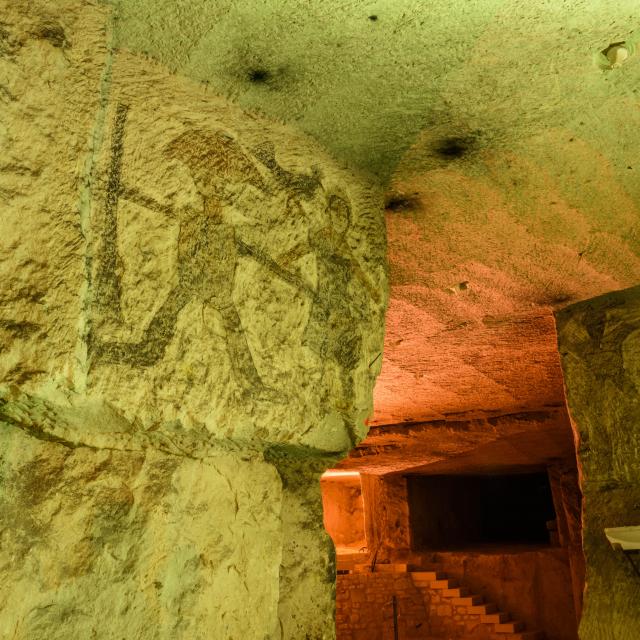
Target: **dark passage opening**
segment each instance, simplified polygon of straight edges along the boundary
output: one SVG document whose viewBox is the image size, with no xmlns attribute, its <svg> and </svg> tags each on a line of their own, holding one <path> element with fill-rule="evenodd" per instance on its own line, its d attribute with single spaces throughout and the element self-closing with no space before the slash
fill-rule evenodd
<svg viewBox="0 0 640 640">
<path fill-rule="evenodd" d="M 552 495 L 547 472 L 537 473 L 501 475 L 457 475 L 411 476 L 407 478 L 412 546 L 414 550 L 457 550 L 489 545 L 550 545 L 550 538 L 547 524 L 555 519 Z"/>
</svg>

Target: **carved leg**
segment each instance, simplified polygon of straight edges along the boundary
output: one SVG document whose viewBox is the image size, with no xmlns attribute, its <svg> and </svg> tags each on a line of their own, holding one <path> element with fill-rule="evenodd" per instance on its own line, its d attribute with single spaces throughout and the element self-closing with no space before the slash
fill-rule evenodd
<svg viewBox="0 0 640 640">
<path fill-rule="evenodd" d="M 230 304 L 223 307 L 216 307 L 222 318 L 226 332 L 227 346 L 229 356 L 236 380 L 246 391 L 260 391 L 265 387 L 256 369 L 253 357 L 250 351 L 238 313 L 234 305 Z"/>
</svg>

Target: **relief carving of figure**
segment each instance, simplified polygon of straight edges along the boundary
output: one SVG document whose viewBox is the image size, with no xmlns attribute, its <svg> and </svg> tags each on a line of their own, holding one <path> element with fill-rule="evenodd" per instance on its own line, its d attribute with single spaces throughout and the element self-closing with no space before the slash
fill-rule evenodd
<svg viewBox="0 0 640 640">
<path fill-rule="evenodd" d="M 180 161 L 187 167 L 202 201 L 202 209 L 184 208 L 177 211 L 146 196 L 123 179 L 122 166 L 128 106 L 117 105 L 114 121 L 104 209 L 104 228 L 94 284 L 94 307 L 115 326 L 123 326 L 120 302 L 119 256 L 117 248 L 118 202 L 122 198 L 177 220 L 179 226 L 177 250 L 177 282 L 135 342 L 102 339 L 94 326 L 89 332 L 89 349 L 93 362 L 122 363 L 137 367 L 150 367 L 162 358 L 175 333 L 179 312 L 194 299 L 218 313 L 224 327 L 229 357 L 236 381 L 244 389 L 268 393 L 257 370 L 232 296 L 239 255 L 252 258 L 276 276 L 304 292 L 312 301 L 310 317 L 303 342 L 324 358 L 330 358 L 348 370 L 355 366 L 360 350 L 360 338 L 351 331 L 351 312 L 347 291 L 353 272 L 369 286 L 351 255 L 345 239 L 351 223 L 351 209 L 346 199 L 332 194 L 327 199 L 327 224 L 322 229 L 309 232 L 308 240 L 276 259 L 264 250 L 250 245 L 238 237 L 235 227 L 225 217 L 225 207 L 233 203 L 228 184 L 248 184 L 270 196 L 273 182 L 288 193 L 288 206 L 296 208 L 296 215 L 305 215 L 299 201 L 313 198 L 322 187 L 318 173 L 307 175 L 288 172 L 277 163 L 272 145 L 266 144 L 254 150 L 252 158 L 231 136 L 221 132 L 189 130 L 176 137 L 164 150 L 167 159 Z M 314 253 L 318 264 L 318 286 L 316 290 L 288 266 L 292 259 L 308 253 Z M 346 397 L 351 393 L 351 381 L 344 380 Z M 261 174 L 267 170 L 269 181 Z"/>
</svg>

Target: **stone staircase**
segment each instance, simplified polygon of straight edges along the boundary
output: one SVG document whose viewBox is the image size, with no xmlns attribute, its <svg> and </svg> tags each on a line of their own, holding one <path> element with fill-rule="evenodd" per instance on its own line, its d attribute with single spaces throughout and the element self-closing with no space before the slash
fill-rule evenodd
<svg viewBox="0 0 640 640">
<path fill-rule="evenodd" d="M 496 604 L 485 602 L 482 595 L 471 593 L 469 589 L 460 585 L 458 581 L 449 577 L 446 573 L 439 571 L 412 570 L 410 574 L 416 587 L 422 591 L 428 591 L 450 604 L 460 614 L 476 617 L 479 623 L 487 625 L 497 638 L 508 640 L 545 640 L 545 635 L 542 631 L 526 630 L 524 622 L 512 620 L 510 613 L 499 611 Z"/>
</svg>

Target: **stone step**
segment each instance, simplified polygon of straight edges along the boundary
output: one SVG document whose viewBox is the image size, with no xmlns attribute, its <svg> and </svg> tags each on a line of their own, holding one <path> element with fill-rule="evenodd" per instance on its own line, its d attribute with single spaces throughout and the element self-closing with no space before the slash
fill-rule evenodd
<svg viewBox="0 0 640 640">
<path fill-rule="evenodd" d="M 389 563 L 385 564 L 379 563 L 381 564 L 375 564 L 374 568 L 374 572 L 379 573 L 406 573 L 408 565 L 399 563 Z M 367 573 L 371 572 L 371 563 L 362 563 L 360 564 L 355 564 L 354 567 L 355 572 L 362 573 Z"/>
<path fill-rule="evenodd" d="M 459 586 L 459 582 L 454 579 L 443 579 L 441 580 L 437 580 L 430 583 L 429 586 L 433 589 L 441 589 L 443 590 L 455 588 Z"/>
<path fill-rule="evenodd" d="M 428 563 L 424 564 L 417 564 L 409 562 L 408 565 L 408 572 L 438 572 L 442 573 L 442 568 L 440 565 Z"/>
<path fill-rule="evenodd" d="M 468 613 L 472 615 L 485 615 L 497 612 L 499 607 L 493 603 L 484 603 L 479 605 L 469 607 L 467 610 Z"/>
<path fill-rule="evenodd" d="M 496 624 L 505 623 L 510 621 L 510 614 L 505 612 L 498 612 L 489 614 L 485 615 L 482 615 L 481 620 L 482 623 L 492 624 Z"/>
<path fill-rule="evenodd" d="M 428 588 L 440 590 L 442 596 L 450 598 L 453 605 L 467 607 L 467 614 L 481 616 L 480 623 L 494 625 L 494 633 L 503 634 L 505 640 L 545 640 L 545 634 L 540 631 L 525 631 L 525 624 L 520 621 L 512 621 L 509 612 L 499 612 L 496 603 L 485 603 L 483 597 L 479 595 L 470 595 L 468 588 L 460 586 L 458 580 L 449 578 L 445 572 L 439 571 L 414 570 L 410 565 L 410 574 L 418 588 Z"/>
<path fill-rule="evenodd" d="M 436 581 L 447 579 L 447 574 L 443 572 L 439 571 L 412 571 L 411 576 L 415 582 L 423 582 L 430 583 Z"/>
<path fill-rule="evenodd" d="M 459 598 L 455 598 L 451 601 L 454 605 L 465 606 L 469 607 L 477 605 L 482 604 L 483 600 L 483 597 L 478 595 L 473 595 L 471 596 L 463 597 Z"/>
<path fill-rule="evenodd" d="M 512 621 L 494 625 L 494 631 L 497 633 L 508 633 L 512 634 L 518 632 L 523 631 L 525 627 L 524 623 L 520 621 Z"/>
<path fill-rule="evenodd" d="M 442 596 L 447 597 L 453 597 L 458 598 L 470 595 L 469 589 L 464 587 L 457 587 L 450 589 L 444 589 L 441 594 Z"/>
</svg>

